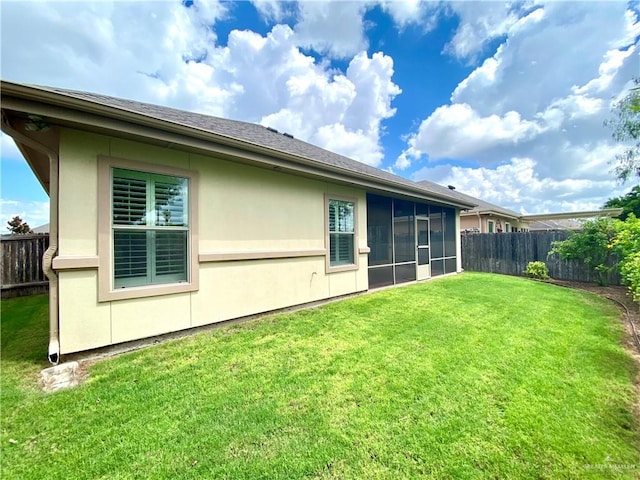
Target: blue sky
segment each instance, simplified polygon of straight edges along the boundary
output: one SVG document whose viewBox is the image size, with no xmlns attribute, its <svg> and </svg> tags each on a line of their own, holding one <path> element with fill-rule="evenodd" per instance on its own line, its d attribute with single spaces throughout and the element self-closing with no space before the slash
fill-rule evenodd
<svg viewBox="0 0 640 480">
<path fill-rule="evenodd" d="M 640 30 L 637 3 L 617 2 L 324 2 L 206 2 L 200 1 L 110 2 L 6 1 L 1 3 L 1 77 L 6 80 L 90 91 L 263 124 L 413 180 L 431 180 L 523 213 L 574 211 L 599 208 L 608 198 L 626 193 L 637 180 L 623 185 L 616 183 L 609 162 L 620 149 L 603 123 L 640 70 L 637 46 Z M 8 137 L 2 135 L 1 193 L 2 221 L 19 214 L 34 227 L 48 220 L 48 199 Z"/>
</svg>

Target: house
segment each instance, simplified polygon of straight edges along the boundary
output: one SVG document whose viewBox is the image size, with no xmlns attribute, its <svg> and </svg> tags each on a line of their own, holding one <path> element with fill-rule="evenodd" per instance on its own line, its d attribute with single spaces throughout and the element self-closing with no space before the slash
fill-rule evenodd
<svg viewBox="0 0 640 480">
<path fill-rule="evenodd" d="M 554 220 L 551 219 L 547 220 L 542 220 L 536 221 L 530 224 L 530 231 L 534 232 L 539 231 L 577 231 L 582 229 L 582 223 L 577 220 L 573 219 L 564 219 Z"/>
<path fill-rule="evenodd" d="M 535 214 L 524 216 L 530 223 L 530 231 L 551 231 L 582 230 L 582 224 L 580 220 L 592 219 L 600 217 L 618 217 L 622 212 L 623 208 L 604 208 L 599 210 L 571 212 L 540 214 Z"/>
<path fill-rule="evenodd" d="M 525 231 L 529 231 L 529 222 L 520 214 L 516 212 L 457 191 L 453 186 L 449 186 L 448 188 L 452 195 L 460 200 L 475 203 L 476 206 L 466 211 L 461 212 L 460 226 L 463 232 L 468 233 L 495 233 Z M 434 184 L 423 180 L 420 184 L 426 187 Z M 439 187 L 443 189 L 446 187 Z"/>
<path fill-rule="evenodd" d="M 460 210 L 472 208 L 476 203 L 416 183 L 322 149 L 260 125 L 219 118 L 90 93 L 1 82 L 2 131 L 11 136 L 50 197 L 50 245 L 43 261 L 50 284 L 50 361 L 57 362 L 60 356 L 364 291 L 381 286 L 402 283 L 460 271 Z"/>
<path fill-rule="evenodd" d="M 457 191 L 452 185 L 448 188 L 455 197 L 462 201 L 474 202 L 476 206 L 471 209 L 460 211 L 460 224 L 462 233 L 501 233 L 558 230 L 577 230 L 581 228 L 578 219 L 587 219 L 605 216 L 610 217 L 616 217 L 622 213 L 622 208 L 606 208 L 598 210 L 536 214 L 520 214 L 516 212 Z M 445 187 L 440 186 L 427 181 L 418 182 L 427 188 L 442 192 Z"/>
</svg>

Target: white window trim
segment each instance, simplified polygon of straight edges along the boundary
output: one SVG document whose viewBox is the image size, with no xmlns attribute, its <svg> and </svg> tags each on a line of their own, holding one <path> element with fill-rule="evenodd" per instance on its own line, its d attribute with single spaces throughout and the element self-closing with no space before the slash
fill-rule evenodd
<svg viewBox="0 0 640 480">
<path fill-rule="evenodd" d="M 487 220 L 487 233 L 496 233 L 495 225 L 495 221 L 493 220 Z M 491 224 L 492 228 L 490 226 Z"/>
<path fill-rule="evenodd" d="M 325 194 L 324 198 L 325 214 L 325 273 L 331 273 L 357 270 L 359 267 L 358 231 L 358 202 L 357 198 L 332 194 Z M 354 203 L 354 228 L 353 241 L 354 263 L 345 265 L 335 266 L 331 266 L 330 261 L 330 243 L 329 220 L 329 201 L 331 200 L 344 201 Z"/>
<path fill-rule="evenodd" d="M 100 302 L 189 292 L 198 290 L 199 285 L 198 238 L 198 175 L 195 171 L 99 155 L 98 160 L 98 254 L 99 258 L 98 275 L 98 301 Z M 148 285 L 114 289 L 112 217 L 111 191 L 112 187 L 111 177 L 113 168 L 120 168 L 148 173 L 183 177 L 189 180 L 188 199 L 188 205 L 190 228 L 190 233 L 188 241 L 188 278 L 187 282 Z"/>
</svg>

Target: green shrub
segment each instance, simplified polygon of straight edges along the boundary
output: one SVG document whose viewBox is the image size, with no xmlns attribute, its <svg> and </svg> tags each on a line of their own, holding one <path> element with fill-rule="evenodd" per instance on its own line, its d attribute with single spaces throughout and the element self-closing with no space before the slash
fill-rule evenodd
<svg viewBox="0 0 640 480">
<path fill-rule="evenodd" d="M 526 275 L 533 278 L 542 279 L 549 279 L 549 271 L 547 266 L 544 262 L 540 261 L 533 261 L 528 263 L 525 272 Z"/>
<path fill-rule="evenodd" d="M 567 240 L 552 242 L 552 248 L 548 255 L 558 255 L 561 259 L 570 261 L 575 260 L 584 262 L 596 276 L 598 285 L 606 285 L 609 273 L 617 267 L 617 261 L 613 245 L 613 241 L 617 234 L 618 225 L 620 221 L 605 217 L 601 217 L 596 219 L 583 221 L 581 232 L 574 232 Z"/>
<path fill-rule="evenodd" d="M 620 222 L 618 226 L 618 233 L 612 242 L 612 246 L 617 252 L 620 259 L 620 272 L 622 277 L 623 283 L 627 285 L 631 294 L 636 302 L 640 302 L 640 221 L 632 212 L 624 222 Z"/>
<path fill-rule="evenodd" d="M 640 252 L 636 252 L 628 256 L 621 264 L 620 271 L 623 281 L 628 287 L 629 291 L 633 297 L 634 301 L 640 302 Z"/>
</svg>

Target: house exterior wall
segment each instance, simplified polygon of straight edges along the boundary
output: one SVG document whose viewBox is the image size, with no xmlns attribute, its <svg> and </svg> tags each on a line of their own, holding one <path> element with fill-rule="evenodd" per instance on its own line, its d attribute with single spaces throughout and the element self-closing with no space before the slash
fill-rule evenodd
<svg viewBox="0 0 640 480">
<path fill-rule="evenodd" d="M 460 216 L 460 230 L 465 231 L 475 231 L 475 229 L 479 229 L 479 233 L 489 233 L 489 221 L 494 222 L 494 233 L 498 233 L 498 225 L 502 230 L 502 232 L 506 232 L 506 226 L 507 222 L 511 226 L 512 231 L 524 229 L 528 229 L 528 222 L 521 222 L 515 219 L 496 215 L 479 214 L 466 214 Z"/>
<path fill-rule="evenodd" d="M 60 135 L 60 211 L 58 265 L 68 266 L 58 270 L 60 298 L 60 345 L 62 354 L 85 350 L 218 322 L 247 315 L 367 290 L 366 194 L 364 190 L 235 163 L 217 158 L 149 145 L 119 138 L 62 128 Z M 99 242 L 99 183 L 105 180 L 99 176 L 98 163 L 107 157 L 195 171 L 198 177 L 197 208 L 198 289 L 193 291 L 135 298 L 99 301 L 99 269 L 101 264 Z M 328 248 L 326 244 L 325 203 L 333 195 L 354 199 L 356 206 L 356 249 L 357 269 L 327 273 L 325 262 Z"/>
<path fill-rule="evenodd" d="M 460 228 L 462 231 L 466 231 L 474 229 L 478 229 L 481 231 L 486 231 L 481 228 L 482 220 L 481 218 L 475 215 L 460 215 Z"/>
</svg>

